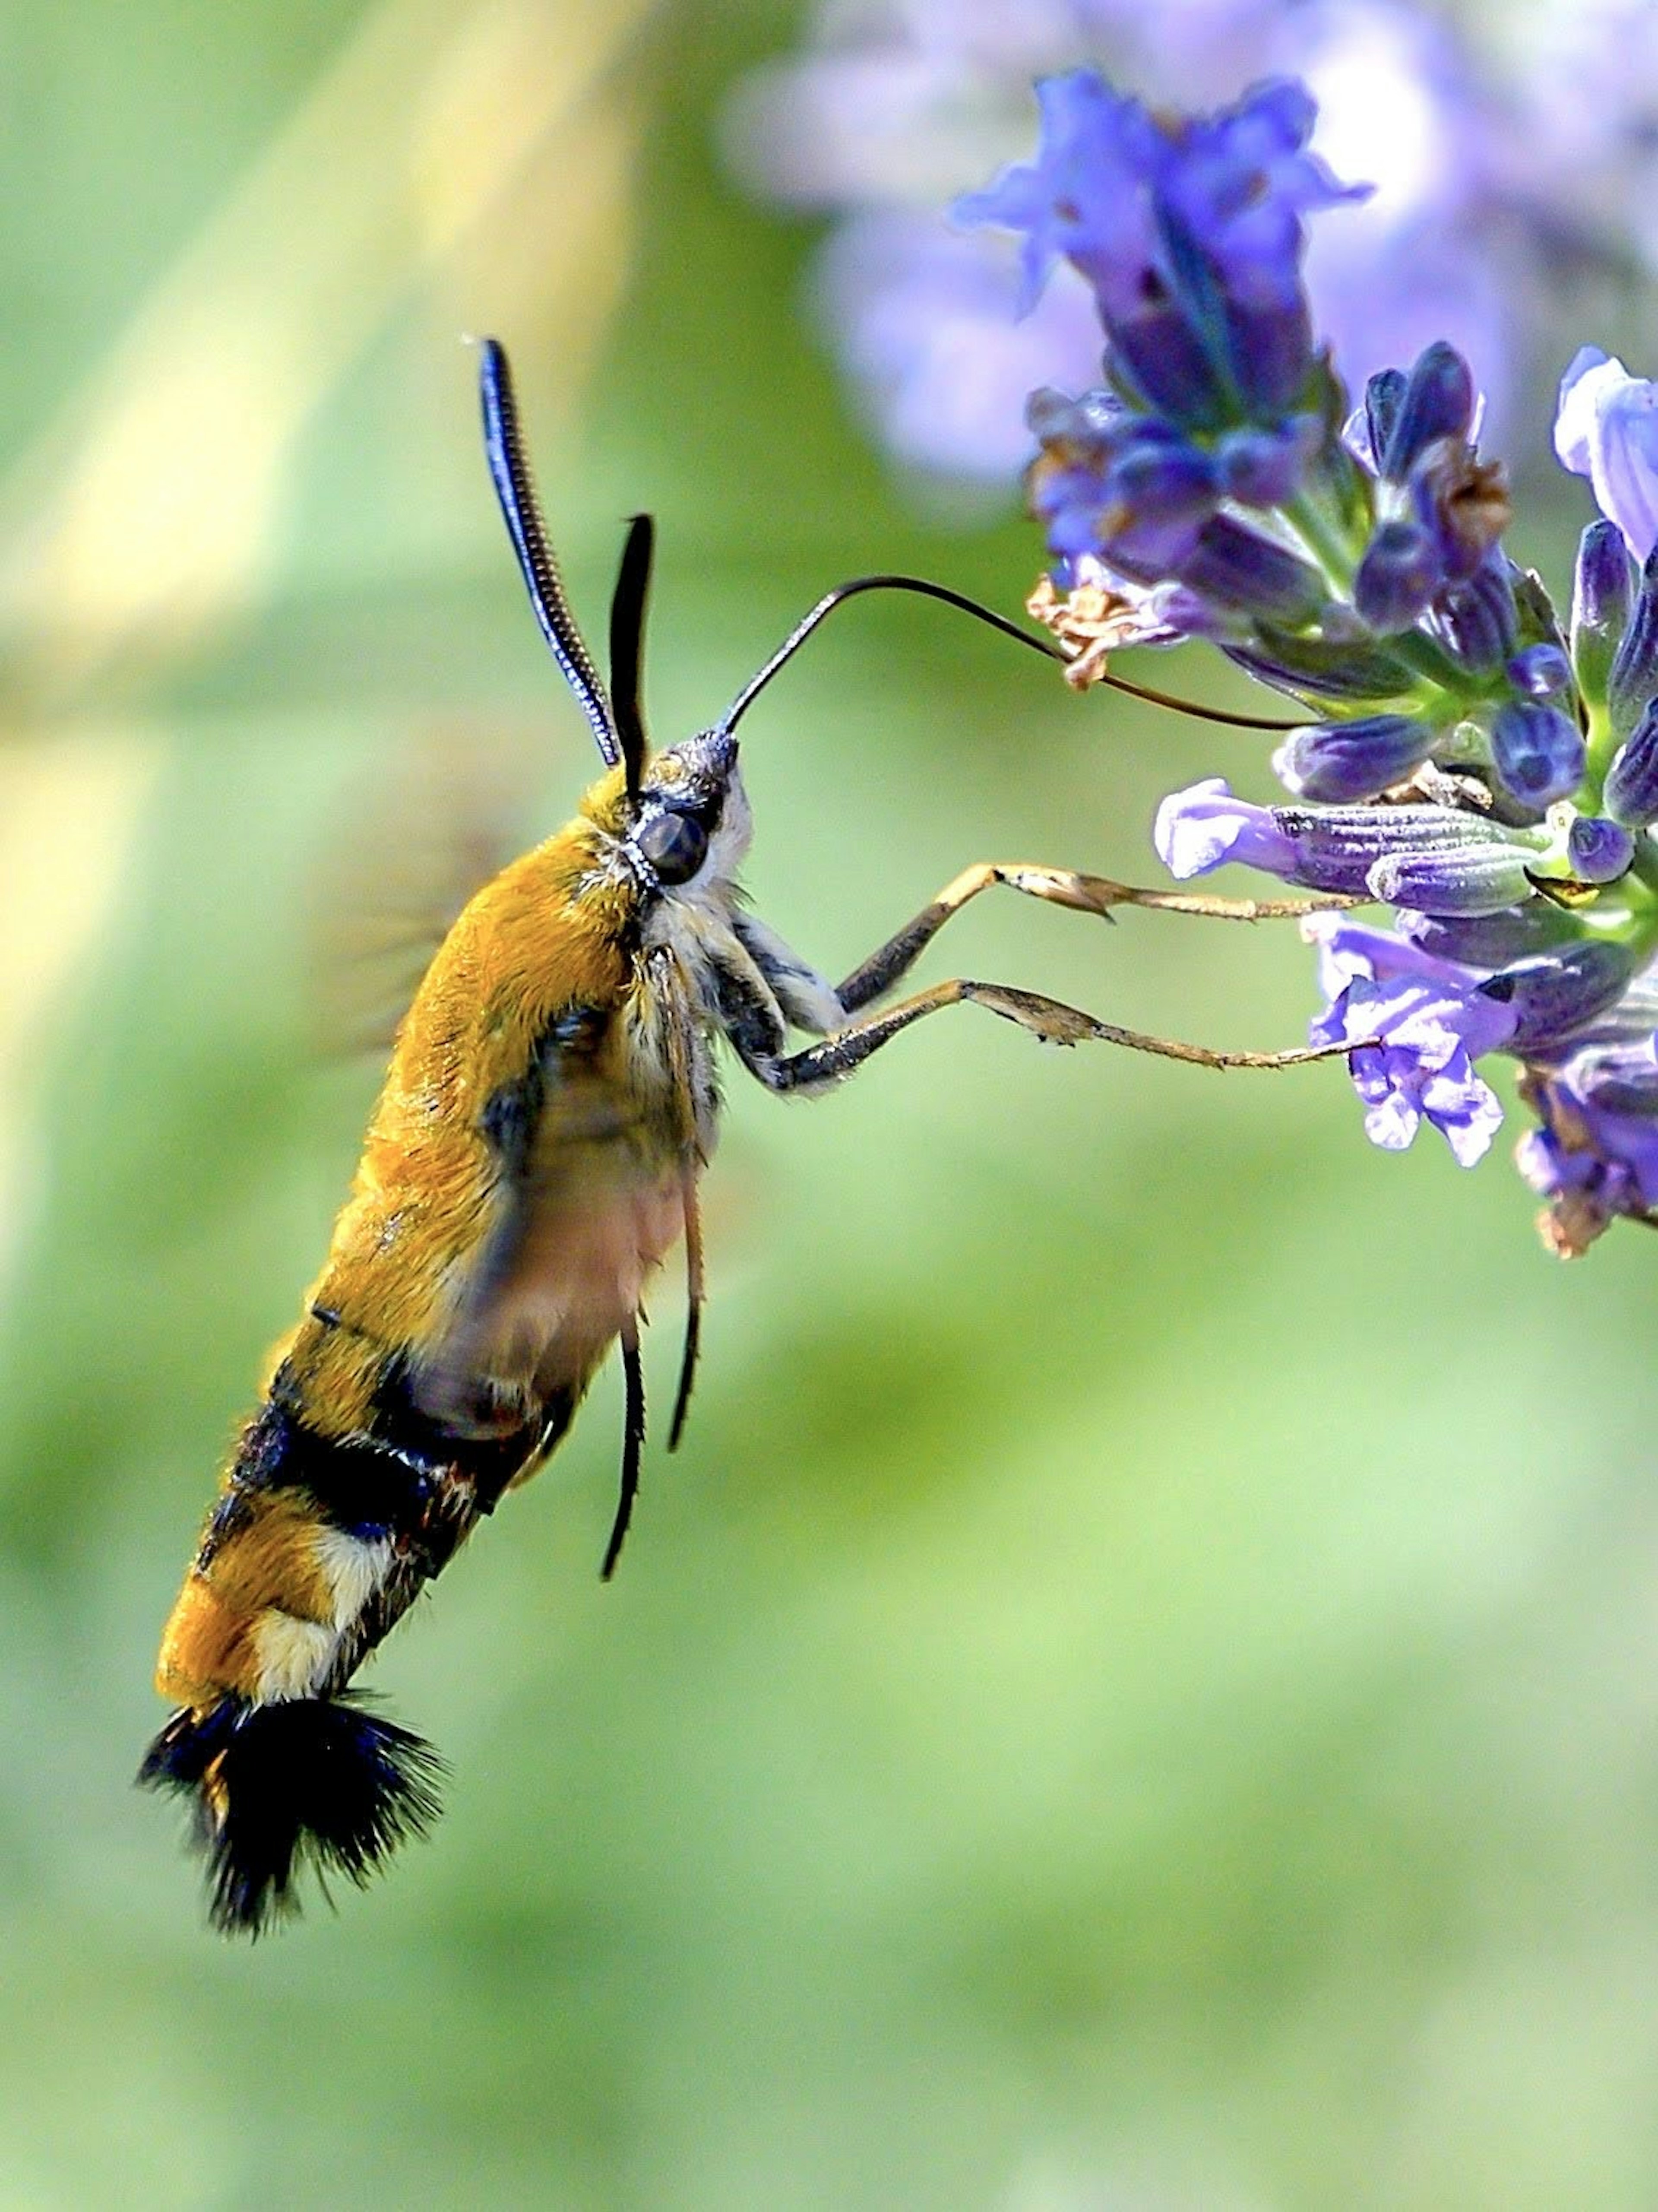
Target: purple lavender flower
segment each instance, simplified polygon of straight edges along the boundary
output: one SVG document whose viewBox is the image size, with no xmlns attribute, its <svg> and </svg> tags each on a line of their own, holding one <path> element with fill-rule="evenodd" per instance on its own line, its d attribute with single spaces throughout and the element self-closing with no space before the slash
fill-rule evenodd
<svg viewBox="0 0 1658 2212">
<path fill-rule="evenodd" d="M 1169 174 L 1175 150 L 1172 143 L 1137 100 L 1118 94 L 1092 70 L 1076 70 L 1036 84 L 1042 147 L 1036 162 L 1012 165 L 990 187 L 957 200 L 953 213 L 965 227 L 991 223 L 1023 234 L 1024 307 L 1035 303 L 1056 260 L 1069 258 L 1091 284 L 1106 324 L 1139 315 L 1151 296 L 1170 290 L 1156 211 L 1157 190 Z"/>
<path fill-rule="evenodd" d="M 905 461 L 959 477 L 1009 483 L 1029 449 L 1021 432 L 1023 393 L 1043 380 L 1080 389 L 1097 372 L 1096 345 L 1078 316 L 1054 307 L 1070 272 L 1056 276 L 1035 312 L 1054 341 L 1040 368 L 1012 330 L 1015 278 L 994 235 L 951 234 L 941 212 L 952 197 L 1017 155 L 1027 139 L 1030 81 L 1105 59 L 1113 76 L 1157 101 L 1223 105 L 1249 82 L 1294 75 L 1308 82 L 1321 107 L 1313 150 L 1335 173 L 1373 179 L 1378 197 L 1345 216 L 1340 245 L 1315 240 L 1308 269 L 1315 319 L 1357 380 L 1447 336 L 1478 362 L 1494 413 L 1500 413 L 1514 330 L 1535 291 L 1525 267 L 1492 265 L 1490 214 L 1507 185 L 1496 106 L 1471 55 L 1401 0 L 1178 0 L 1154 11 L 1123 0 L 1028 0 L 1016 11 L 995 0 L 863 0 L 856 10 L 823 0 L 804 55 L 755 73 L 732 101 L 724 137 L 732 166 L 762 194 L 836 217 L 815 285 L 827 331 L 868 398 L 884 439 Z"/>
<path fill-rule="evenodd" d="M 1527 870 L 1541 858 L 1543 834 L 1497 823 L 1486 817 L 1432 805 L 1263 807 L 1236 798 L 1222 779 L 1210 779 L 1167 797 L 1157 811 L 1153 845 L 1177 879 L 1205 873 L 1230 860 L 1256 866 L 1294 884 L 1345 895 L 1370 894 L 1424 913 L 1465 917 L 1499 912 L 1531 895 Z"/>
<path fill-rule="evenodd" d="M 1306 149 L 1315 111 L 1303 88 L 1280 81 L 1261 84 L 1216 116 L 1158 120 L 1090 70 L 1078 70 L 1038 85 L 1042 144 L 1035 162 L 1011 166 L 991 187 L 958 200 L 955 216 L 967 225 L 996 224 L 1023 233 L 1027 289 L 1034 301 L 1055 259 L 1066 258 L 1093 286 L 1113 356 L 1145 399 L 1176 425 L 1206 428 L 1241 421 L 1273 423 L 1303 386 L 1311 359 L 1311 329 L 1300 276 L 1303 216 L 1362 195 L 1369 188 L 1341 186 Z"/>
<path fill-rule="evenodd" d="M 1472 372 L 1465 358 L 1446 342 L 1438 339 L 1422 349 L 1398 396 L 1384 449 L 1376 458 L 1380 475 L 1396 483 L 1406 483 L 1430 446 L 1445 438 L 1465 442 L 1471 434 L 1479 401 Z"/>
<path fill-rule="evenodd" d="M 1434 537 L 1414 520 L 1391 518 L 1380 525 L 1366 548 L 1354 578 L 1354 601 L 1357 611 L 1369 626 L 1381 635 L 1400 632 L 1414 625 L 1445 581 L 1442 562 Z"/>
<path fill-rule="evenodd" d="M 1509 1007 L 1514 1018 L 1509 1043 L 1515 1053 L 1527 1059 L 1549 1060 L 1595 1028 L 1600 1018 L 1615 1015 L 1632 981 L 1636 957 L 1629 946 L 1609 938 L 1588 938 L 1523 958 L 1488 976 L 1480 987 L 1485 994 Z"/>
<path fill-rule="evenodd" d="M 1363 1104 L 1366 1134 L 1382 1149 L 1408 1147 L 1424 1118 L 1444 1136 L 1460 1165 L 1472 1166 L 1485 1153 L 1502 1120 L 1501 1105 L 1473 1063 L 1506 1042 L 1514 1026 L 1512 1010 L 1480 993 L 1478 976 L 1399 939 L 1336 914 L 1308 916 L 1303 933 L 1319 947 L 1321 982 L 1328 1003 L 1309 1028 L 1311 1042 L 1357 1045 L 1350 1062 L 1354 1085 Z"/>
<path fill-rule="evenodd" d="M 1562 379 L 1554 438 L 1557 454 L 1566 469 L 1588 478 L 1603 516 L 1618 524 L 1636 560 L 1643 562 L 1658 541 L 1658 384 L 1631 376 L 1621 362 L 1593 346 L 1583 346 L 1576 355 Z"/>
<path fill-rule="evenodd" d="M 1158 809 L 1152 838 L 1158 855 L 1177 879 L 1187 879 L 1232 861 L 1254 866 L 1288 880 L 1295 880 L 1297 855 L 1293 840 L 1278 829 L 1271 810 L 1235 798 L 1224 779 L 1211 778 L 1168 797 Z"/>
<path fill-rule="evenodd" d="M 1561 1256 L 1577 1257 L 1619 1216 L 1644 1216 L 1658 1211 L 1658 1049 L 1651 1035 L 1635 1042 L 1585 1046 L 1554 1067 L 1531 1069 L 1521 1089 L 1542 1124 L 1520 1139 L 1515 1163 L 1532 1189 L 1549 1201 L 1542 1222 L 1545 1237 Z"/>
<path fill-rule="evenodd" d="M 1437 734 L 1431 724 L 1406 714 L 1379 714 L 1340 722 L 1311 725 L 1291 732 L 1272 757 L 1273 770 L 1291 794 L 1315 802 L 1342 804 L 1370 799 L 1404 780 L 1430 755 Z"/>
</svg>

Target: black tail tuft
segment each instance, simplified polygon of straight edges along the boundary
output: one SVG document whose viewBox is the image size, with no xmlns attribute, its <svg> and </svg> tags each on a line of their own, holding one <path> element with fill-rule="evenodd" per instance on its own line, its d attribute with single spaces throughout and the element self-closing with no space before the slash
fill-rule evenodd
<svg viewBox="0 0 1658 2212">
<path fill-rule="evenodd" d="M 201 1713 L 185 1708 L 175 1712 L 150 1747 L 137 1777 L 140 1784 L 175 1790 L 194 1801 L 199 1844 L 208 1856 L 210 1918 L 221 1931 L 258 1936 L 273 1919 L 297 1911 L 295 1873 L 308 1862 L 322 1874 L 336 1869 L 361 1887 L 402 1841 L 425 1833 L 440 1810 L 437 1790 L 442 1762 L 422 1740 L 344 1697 L 253 1705 L 232 1697 Z"/>
</svg>

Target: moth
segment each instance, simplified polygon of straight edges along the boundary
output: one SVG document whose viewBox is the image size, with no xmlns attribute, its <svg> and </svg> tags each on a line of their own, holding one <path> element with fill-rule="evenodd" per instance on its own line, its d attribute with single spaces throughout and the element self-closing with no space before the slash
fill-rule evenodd
<svg viewBox="0 0 1658 2212">
<path fill-rule="evenodd" d="M 175 1709 L 149 1748 L 138 1778 L 186 1799 L 207 1863 L 210 1917 L 222 1930 L 256 1934 L 295 1905 L 301 1869 L 365 1881 L 394 1846 L 435 1817 L 440 1763 L 429 1745 L 368 1706 L 351 1686 L 364 1662 L 473 1530 L 557 1448 L 600 1364 L 619 1346 L 626 1405 L 619 1498 L 602 1571 L 614 1571 L 635 1505 L 647 1419 L 639 1334 L 646 1283 L 683 1237 L 689 1316 L 668 1449 L 680 1442 L 695 1369 L 704 1283 L 697 1184 L 715 1148 L 723 1051 L 769 1091 L 815 1094 L 846 1080 L 902 1031 L 945 1006 L 973 1003 L 1054 1045 L 1101 1039 L 1216 1064 L 1271 1064 L 1309 1055 L 1215 1054 L 1139 1036 L 1032 991 L 957 977 L 895 1000 L 892 992 L 949 918 L 993 884 L 1096 915 L 1123 902 L 1211 906 L 1031 863 L 970 866 L 838 983 L 819 973 L 740 900 L 738 884 L 752 826 L 740 770 L 738 726 L 767 684 L 833 607 L 872 587 L 918 591 L 962 609 L 1054 659 L 1058 650 L 944 586 L 907 577 L 862 577 L 821 599 L 712 726 L 656 752 L 648 744 L 641 702 L 643 632 L 654 532 L 647 515 L 629 526 L 610 608 L 607 684 L 574 621 L 534 494 L 506 353 L 491 339 L 480 350 L 484 444 L 497 495 L 542 632 L 585 714 L 605 765 L 569 823 L 480 890 L 452 925 L 402 1021 L 354 1183 L 296 1326 L 274 1350 L 258 1409 L 240 1434 L 163 1637 L 156 1682 Z"/>
</svg>

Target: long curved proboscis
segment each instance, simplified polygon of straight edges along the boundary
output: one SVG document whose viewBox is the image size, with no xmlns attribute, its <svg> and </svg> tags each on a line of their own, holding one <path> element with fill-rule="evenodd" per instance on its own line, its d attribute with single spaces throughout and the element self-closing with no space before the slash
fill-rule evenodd
<svg viewBox="0 0 1658 2212">
<path fill-rule="evenodd" d="M 838 606 L 862 592 L 879 589 L 904 590 L 938 599 L 974 617 L 1048 658 L 1063 662 L 1066 657 L 1057 647 L 1034 635 L 990 609 L 947 586 L 923 579 L 892 573 L 855 578 L 825 594 L 795 626 L 774 653 L 743 688 L 720 725 L 726 730 L 733 729 L 756 698 L 817 628 Z"/>
<path fill-rule="evenodd" d="M 642 664 L 645 627 L 654 538 L 654 522 L 648 514 L 632 517 L 611 599 L 610 620 L 610 679 L 613 716 L 625 766 L 629 799 L 637 800 L 641 776 L 648 749 L 642 704 Z"/>
<path fill-rule="evenodd" d="M 561 669 L 577 697 L 607 765 L 613 767 L 623 762 L 626 750 L 606 690 L 576 623 L 548 537 L 523 446 L 510 368 L 503 347 L 492 337 L 481 343 L 480 390 L 487 459 L 505 520 L 540 628 Z"/>
<path fill-rule="evenodd" d="M 927 580 L 896 574 L 884 574 L 854 579 L 829 592 L 811 608 L 738 696 L 720 726 L 732 730 L 759 695 L 828 615 L 855 595 L 875 589 L 904 590 L 937 599 L 965 612 L 1045 657 L 1067 665 L 1071 657 L 1053 643 L 1029 632 L 991 609 L 952 589 Z M 1206 707 L 1105 672 L 1095 679 L 1109 688 L 1189 717 L 1224 726 L 1279 732 L 1299 726 L 1296 723 Z"/>
</svg>

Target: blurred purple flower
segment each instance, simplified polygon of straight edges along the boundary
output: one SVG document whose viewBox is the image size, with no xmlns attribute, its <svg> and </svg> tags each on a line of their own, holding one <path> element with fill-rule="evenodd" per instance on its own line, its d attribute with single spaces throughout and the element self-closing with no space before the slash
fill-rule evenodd
<svg viewBox="0 0 1658 2212">
<path fill-rule="evenodd" d="M 932 215 L 893 206 L 855 213 L 826 239 L 816 270 L 817 304 L 885 445 L 905 465 L 942 477 L 958 475 L 1008 484 L 1029 459 L 1033 443 L 1023 415 L 1030 390 L 1056 379 L 1078 389 L 1097 381 L 1102 343 L 1093 298 L 1084 279 L 1068 266 L 1060 268 L 1028 316 L 1017 315 L 1020 276 L 1017 246 L 1009 237 L 946 232 Z"/>
<path fill-rule="evenodd" d="M 1025 393 L 1042 382 L 1081 390 L 1098 379 L 1098 333 L 1060 291 L 1078 289 L 1066 270 L 1043 295 L 1042 342 L 1022 343 L 1011 319 L 1017 290 L 1008 241 L 990 233 L 953 234 L 944 208 L 1029 147 L 1032 80 L 1094 62 L 1152 101 L 1219 106 L 1266 76 L 1302 77 L 1321 106 L 1312 150 L 1335 173 L 1373 181 L 1375 199 L 1342 218 L 1339 240 L 1314 239 L 1306 267 L 1315 324 L 1355 390 L 1372 370 L 1414 359 L 1432 338 L 1450 337 L 1475 363 L 1495 417 L 1504 405 L 1513 331 L 1534 289 L 1525 269 L 1500 266 L 1493 250 L 1493 194 L 1511 196 L 1496 105 L 1448 33 L 1396 0 L 1166 0 L 1155 10 L 1119 0 L 872 0 L 853 9 L 826 0 L 805 56 L 760 70 L 738 87 L 726 118 L 731 165 L 760 193 L 838 218 L 818 263 L 816 291 L 830 337 L 869 400 L 884 440 L 903 460 L 938 474 L 1007 484 L 1031 447 L 1022 422 Z"/>
<path fill-rule="evenodd" d="M 1557 4 L 1491 17 L 1507 33 L 1518 112 L 1510 155 L 1516 191 L 1522 195 L 1544 179 L 1554 190 L 1557 243 L 1586 243 L 1604 258 L 1643 262 L 1649 270 L 1658 269 L 1658 13 L 1651 0 L 1558 0 Z M 1636 272 L 1625 266 L 1619 273 L 1626 283 Z"/>
</svg>

